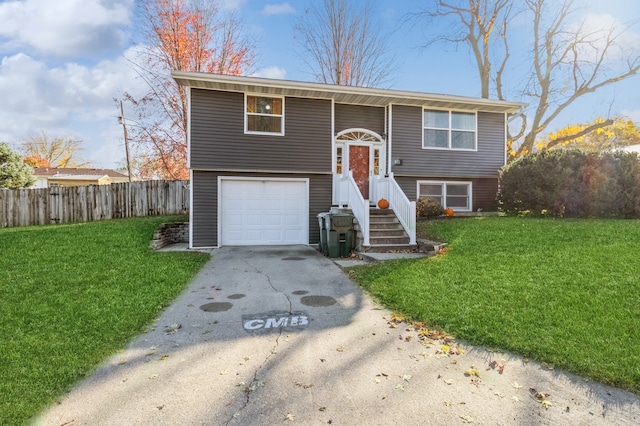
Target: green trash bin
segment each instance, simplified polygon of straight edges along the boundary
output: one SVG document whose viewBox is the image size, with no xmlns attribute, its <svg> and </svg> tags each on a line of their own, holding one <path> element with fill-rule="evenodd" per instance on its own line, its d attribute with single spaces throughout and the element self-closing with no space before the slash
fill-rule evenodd
<svg viewBox="0 0 640 426">
<path fill-rule="evenodd" d="M 320 233 L 320 241 L 319 246 L 320 250 L 323 254 L 328 255 L 328 249 L 327 240 L 328 236 L 327 231 L 327 217 L 329 214 L 328 212 L 324 212 L 317 215 L 319 223 Z"/>
<path fill-rule="evenodd" d="M 352 250 L 353 244 L 353 215 L 341 213 L 330 213 L 326 216 L 327 238 L 327 243 L 328 257 L 333 258 L 348 256 Z"/>
</svg>

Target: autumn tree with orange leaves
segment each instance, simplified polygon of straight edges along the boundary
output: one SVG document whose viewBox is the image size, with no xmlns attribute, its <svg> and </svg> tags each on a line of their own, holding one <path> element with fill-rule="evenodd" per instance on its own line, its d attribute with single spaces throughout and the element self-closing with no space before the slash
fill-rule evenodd
<svg viewBox="0 0 640 426">
<path fill-rule="evenodd" d="M 130 139 L 137 148 L 137 157 L 135 175 L 142 178 L 188 179 L 187 158 L 187 123 L 188 103 L 186 89 L 175 82 L 169 73 L 173 70 L 192 72 L 203 72 L 238 75 L 248 72 L 254 62 L 255 46 L 243 33 L 243 28 L 233 15 L 223 16 L 215 1 L 181 0 L 140 0 L 138 4 L 145 45 L 141 47 L 141 54 L 133 65 L 140 77 L 147 83 L 149 90 L 144 97 L 137 98 L 126 92 L 124 98 L 133 109 L 133 119 L 128 119 Z"/>
</svg>

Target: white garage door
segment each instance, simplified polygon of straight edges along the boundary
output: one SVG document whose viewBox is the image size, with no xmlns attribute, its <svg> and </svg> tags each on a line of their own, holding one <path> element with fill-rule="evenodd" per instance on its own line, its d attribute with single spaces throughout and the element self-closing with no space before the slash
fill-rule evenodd
<svg viewBox="0 0 640 426">
<path fill-rule="evenodd" d="M 275 245 L 308 244 L 308 207 L 307 180 L 248 180 L 220 179 L 220 245 Z"/>
</svg>

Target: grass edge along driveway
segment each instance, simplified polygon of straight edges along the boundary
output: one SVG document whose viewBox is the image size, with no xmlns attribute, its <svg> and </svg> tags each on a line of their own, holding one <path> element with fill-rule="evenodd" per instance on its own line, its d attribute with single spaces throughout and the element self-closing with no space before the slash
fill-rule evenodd
<svg viewBox="0 0 640 426">
<path fill-rule="evenodd" d="M 0 424 L 20 424 L 26 422 L 88 375 L 107 357 L 124 346 L 129 340 L 144 330 L 181 291 L 208 259 L 210 255 L 201 253 L 158 253 L 149 248 L 154 231 L 160 223 L 185 218 L 169 217 L 151 217 L 64 225 L 0 229 L 0 310 L 4 324 L 0 329 L 0 357 L 3 371 L 0 383 Z"/>
<path fill-rule="evenodd" d="M 419 234 L 450 243 L 447 253 L 429 259 L 394 261 L 352 268 L 349 275 L 382 303 L 414 320 L 437 326 L 469 343 L 508 351 L 538 360 L 588 378 L 640 393 L 640 363 L 636 362 L 640 348 L 640 220 L 564 220 L 496 217 L 442 220 L 419 224 Z"/>
</svg>

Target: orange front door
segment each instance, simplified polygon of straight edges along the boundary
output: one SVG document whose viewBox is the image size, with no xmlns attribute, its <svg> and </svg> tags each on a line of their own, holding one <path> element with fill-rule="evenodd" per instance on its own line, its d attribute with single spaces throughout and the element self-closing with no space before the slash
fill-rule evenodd
<svg viewBox="0 0 640 426">
<path fill-rule="evenodd" d="M 370 163 L 370 146 L 363 146 L 351 145 L 349 148 L 349 169 L 352 173 L 353 177 L 365 200 L 369 200 L 369 185 Z"/>
</svg>

